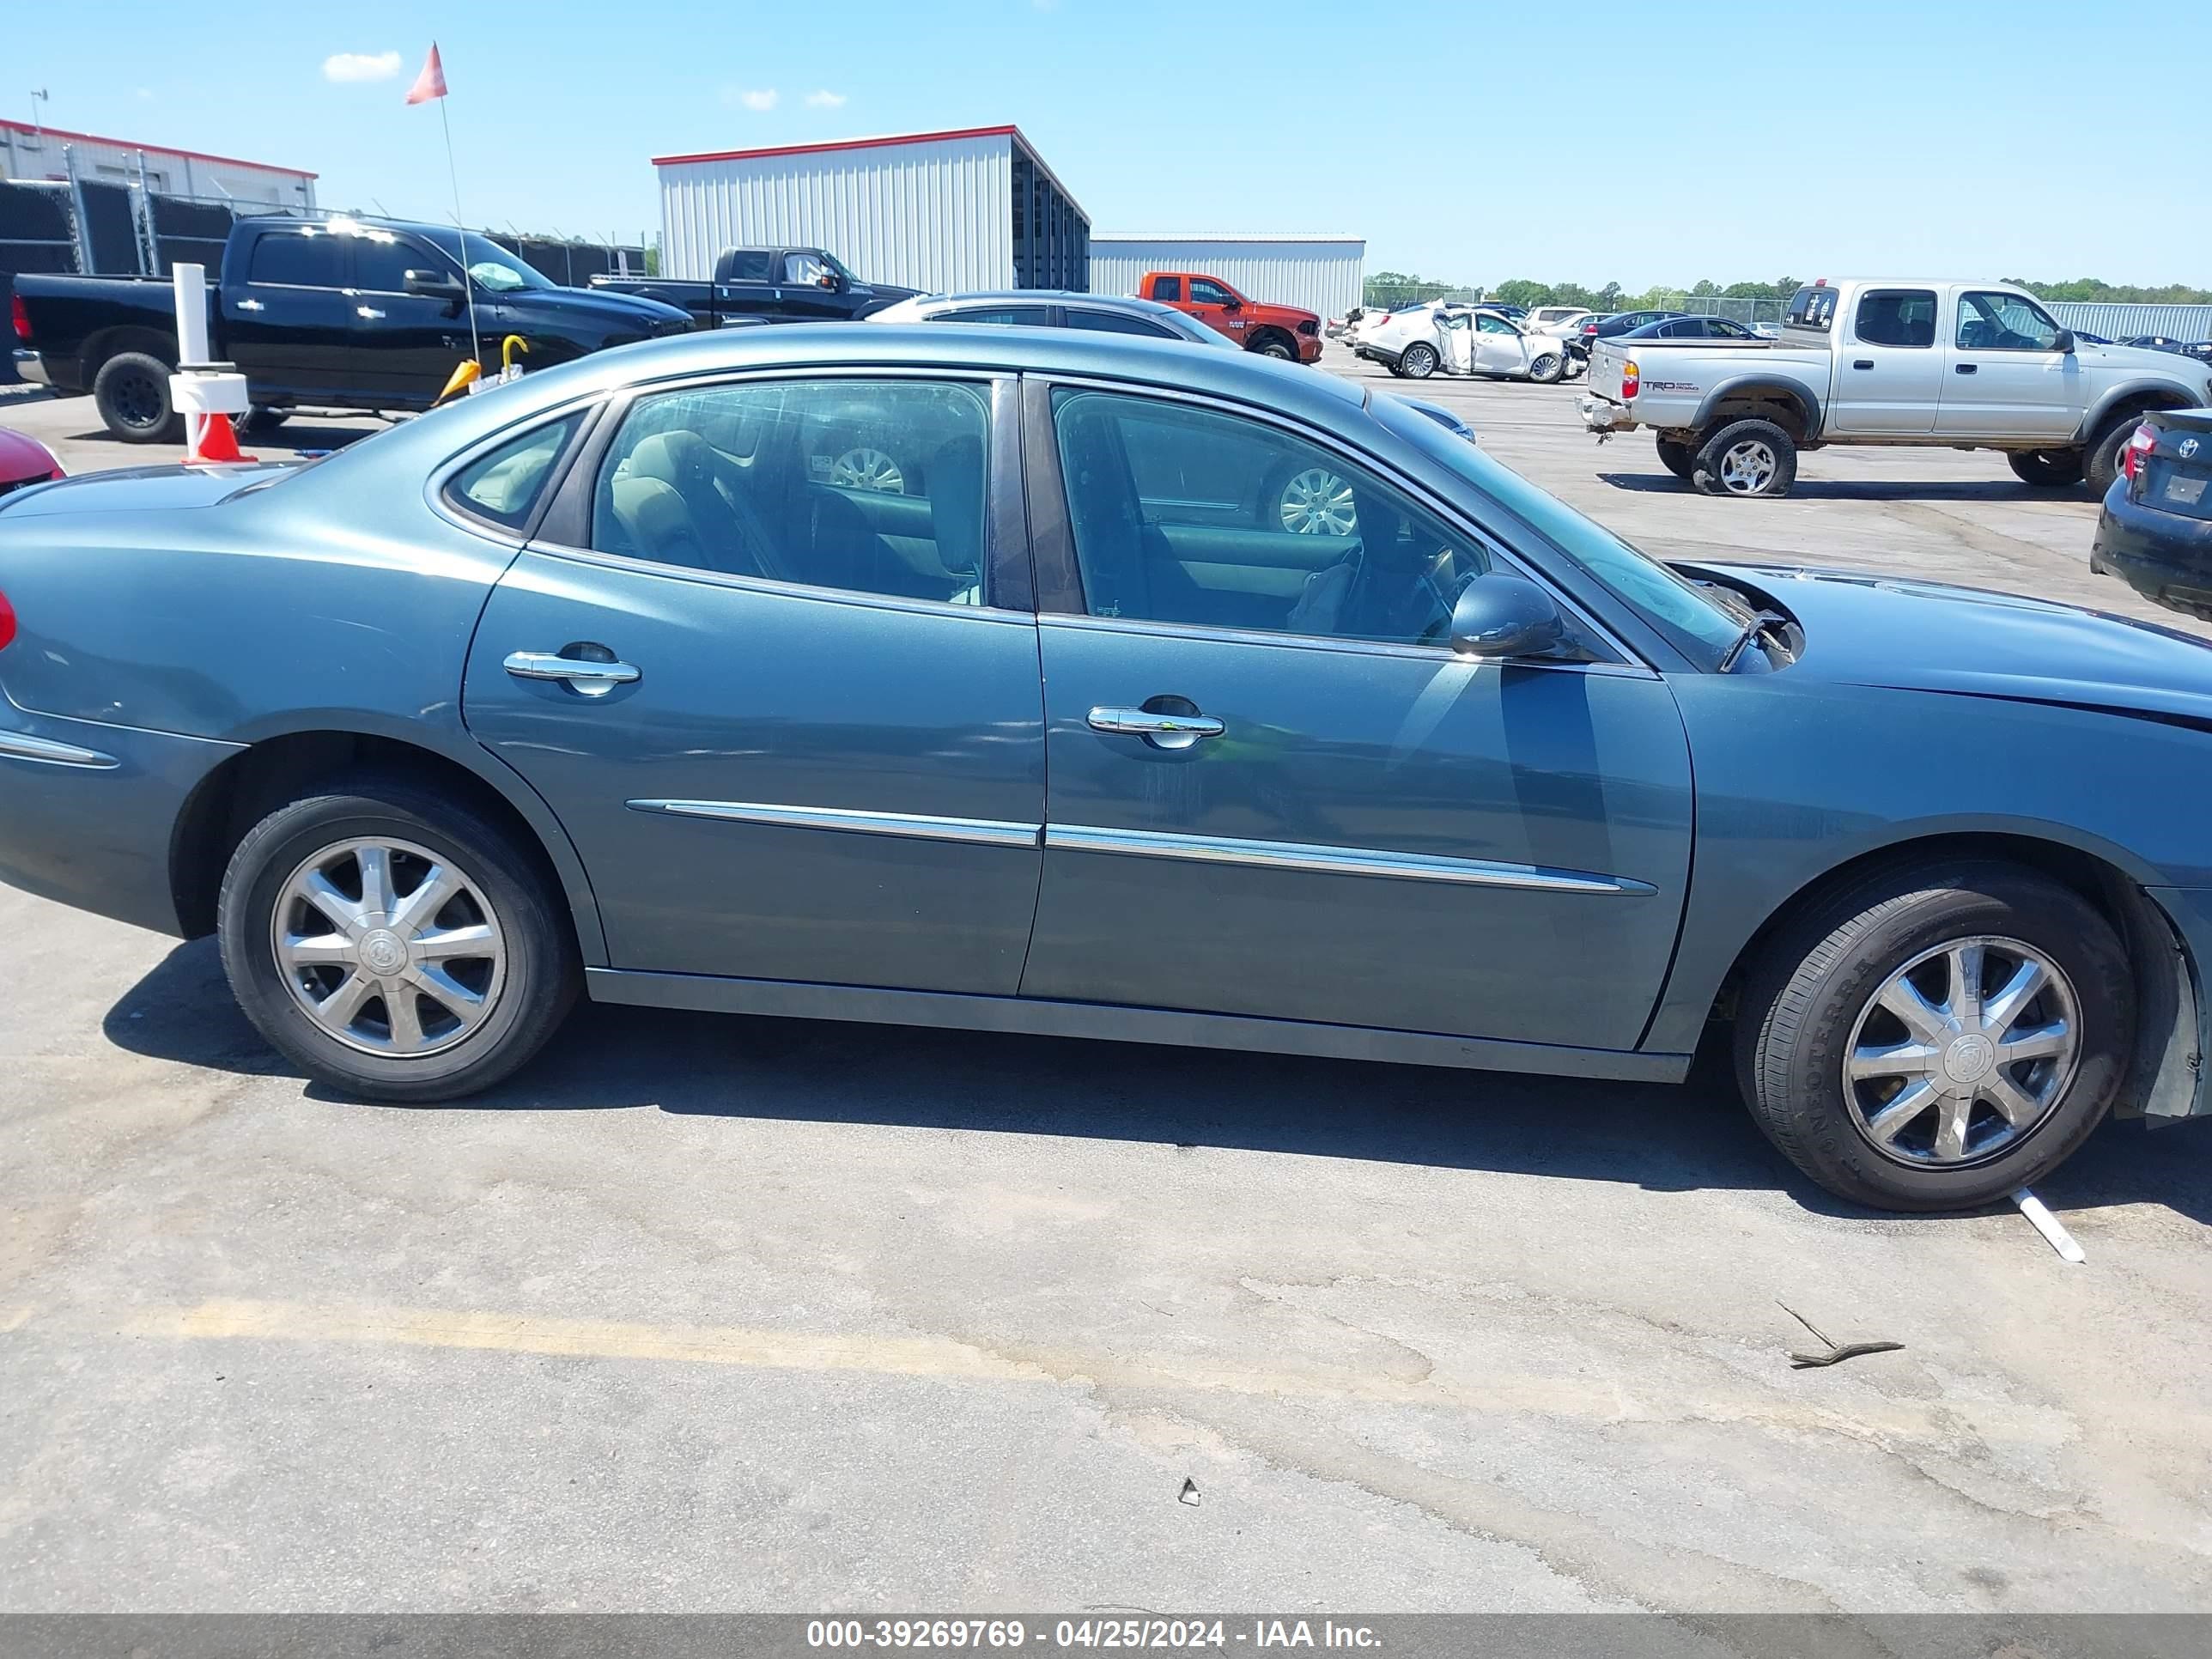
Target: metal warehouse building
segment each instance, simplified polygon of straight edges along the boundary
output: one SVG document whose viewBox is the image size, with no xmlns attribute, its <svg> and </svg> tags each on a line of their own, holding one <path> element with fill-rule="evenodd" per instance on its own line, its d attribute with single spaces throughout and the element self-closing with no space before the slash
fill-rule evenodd
<svg viewBox="0 0 2212 1659">
<path fill-rule="evenodd" d="M 135 185 L 164 194 L 297 208 L 313 208 L 315 173 L 302 170 L 0 119 L 0 179 Z"/>
<path fill-rule="evenodd" d="M 943 292 L 1024 287 L 1083 289 L 1090 287 L 1090 219 L 1017 128 L 1008 125 L 654 158 L 661 192 L 664 268 L 674 278 L 710 278 L 718 253 L 727 246 L 817 246 L 834 254 L 863 280 Z"/>
<path fill-rule="evenodd" d="M 1091 289 L 1097 292 L 1133 295 L 1141 276 L 1151 270 L 1190 270 L 1217 276 L 1254 301 L 1300 307 L 1325 317 L 1339 317 L 1362 302 L 1365 243 L 1356 237 L 1276 235 L 1150 237 L 1101 235 L 1091 241 Z"/>
</svg>

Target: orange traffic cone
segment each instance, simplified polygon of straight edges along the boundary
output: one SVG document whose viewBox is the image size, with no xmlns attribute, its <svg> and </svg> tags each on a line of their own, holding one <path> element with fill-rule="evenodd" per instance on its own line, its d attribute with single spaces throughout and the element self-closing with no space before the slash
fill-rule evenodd
<svg viewBox="0 0 2212 1659">
<path fill-rule="evenodd" d="M 199 422 L 189 439 L 186 465 L 252 462 L 258 458 L 241 453 L 227 414 L 212 413 L 199 418 Z"/>
</svg>

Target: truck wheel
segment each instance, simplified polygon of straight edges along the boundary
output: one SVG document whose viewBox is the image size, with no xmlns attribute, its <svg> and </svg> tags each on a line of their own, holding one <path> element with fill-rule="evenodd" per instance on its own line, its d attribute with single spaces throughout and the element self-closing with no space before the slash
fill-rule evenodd
<svg viewBox="0 0 2212 1659">
<path fill-rule="evenodd" d="M 2082 474 L 2090 489 L 2100 498 L 2120 475 L 2123 453 L 2142 417 L 2140 412 L 2132 411 L 2111 422 L 2086 448 Z"/>
<path fill-rule="evenodd" d="M 1416 343 L 1407 347 L 1399 359 L 1397 371 L 1401 377 L 1420 380 L 1428 378 L 1437 367 L 1437 354 L 1433 347 L 1421 343 Z"/>
<path fill-rule="evenodd" d="M 160 360 L 146 353 L 124 351 L 106 360 L 94 380 L 93 396 L 97 411 L 111 433 L 125 442 L 182 441 L 184 422 L 172 407 L 168 386 L 171 369 Z"/>
<path fill-rule="evenodd" d="M 1781 496 L 1794 484 L 1797 461 L 1796 447 L 1787 433 L 1771 421 L 1752 418 L 1729 422 L 1708 439 L 1698 453 L 1692 482 L 1709 493 L 1749 498 Z"/>
<path fill-rule="evenodd" d="M 2083 479 L 2084 454 L 2079 450 L 2054 450 L 2010 453 L 2007 458 L 2011 468 L 2022 482 L 2037 487 L 2058 488 L 2077 484 Z"/>
<path fill-rule="evenodd" d="M 1952 860 L 1875 875 L 1836 894 L 1775 935 L 1747 973 L 1736 1032 L 1736 1061 L 1746 1101 L 1763 1133 L 1801 1170 L 1833 1194 L 1880 1208 L 1924 1212 L 1978 1206 L 2038 1180 L 2072 1153 L 2105 1115 L 2125 1074 L 2136 1026 L 2135 989 L 2127 955 L 2106 920 L 2070 890 L 2028 870 L 1994 861 Z"/>
<path fill-rule="evenodd" d="M 1249 348 L 1257 354 L 1280 361 L 1290 361 L 1295 359 L 1295 350 L 1279 336 L 1268 335 Z"/>
<path fill-rule="evenodd" d="M 1538 356 L 1529 365 L 1529 379 L 1535 383 L 1548 385 L 1556 383 L 1562 379 L 1565 370 L 1564 357 L 1560 352 L 1547 351 Z"/>
<path fill-rule="evenodd" d="M 1656 453 L 1661 463 L 1673 474 L 1686 482 L 1692 480 L 1696 469 L 1696 453 L 1689 444 L 1662 436 L 1656 440 Z"/>
</svg>

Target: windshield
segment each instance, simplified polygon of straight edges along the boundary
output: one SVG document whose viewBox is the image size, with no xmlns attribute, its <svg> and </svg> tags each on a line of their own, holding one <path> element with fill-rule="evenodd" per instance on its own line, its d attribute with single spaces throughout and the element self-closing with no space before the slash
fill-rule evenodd
<svg viewBox="0 0 2212 1659">
<path fill-rule="evenodd" d="M 860 285 L 859 280 L 835 255 L 823 252 L 819 257 L 848 287 Z"/>
<path fill-rule="evenodd" d="M 1702 668 L 1717 669 L 1741 632 L 1742 622 L 1711 594 L 1562 502 L 1395 398 L 1370 398 L 1370 410 L 1378 422 L 1532 527 L 1642 617 Z"/>
<path fill-rule="evenodd" d="M 494 293 L 506 293 L 526 289 L 544 289 L 557 286 L 517 255 L 476 233 L 466 233 L 462 239 L 469 275 L 481 286 Z"/>
</svg>

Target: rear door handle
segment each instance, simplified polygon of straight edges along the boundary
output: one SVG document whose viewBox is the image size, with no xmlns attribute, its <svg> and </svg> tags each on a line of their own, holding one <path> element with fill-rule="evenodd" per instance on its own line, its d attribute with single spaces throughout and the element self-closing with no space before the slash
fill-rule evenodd
<svg viewBox="0 0 2212 1659">
<path fill-rule="evenodd" d="M 1199 740 L 1222 736 L 1225 729 L 1222 720 L 1204 715 L 1157 713 L 1142 708 L 1093 707 L 1087 718 L 1091 729 L 1107 734 L 1138 736 L 1162 749 L 1177 750 L 1190 747 Z"/>
<path fill-rule="evenodd" d="M 641 671 L 633 665 L 615 660 L 592 661 L 550 653 L 517 651 L 506 657 L 503 665 L 508 675 L 523 679 L 563 682 L 582 695 L 594 696 L 603 696 L 617 685 L 639 681 Z"/>
<path fill-rule="evenodd" d="M 1972 375 L 1978 372 L 1978 365 L 1972 363 L 1960 363 L 1954 365 L 1954 374 L 1961 375 Z"/>
<path fill-rule="evenodd" d="M 1875 367 L 1873 360 L 1855 360 L 1851 367 L 1856 370 L 1871 370 Z"/>
<path fill-rule="evenodd" d="M 365 306 L 356 306 L 356 316 L 367 319 L 383 319 L 386 315 L 385 311 Z"/>
</svg>

